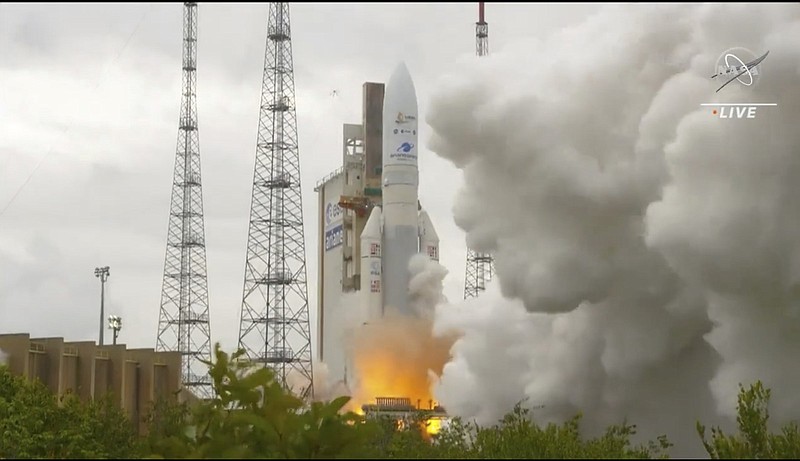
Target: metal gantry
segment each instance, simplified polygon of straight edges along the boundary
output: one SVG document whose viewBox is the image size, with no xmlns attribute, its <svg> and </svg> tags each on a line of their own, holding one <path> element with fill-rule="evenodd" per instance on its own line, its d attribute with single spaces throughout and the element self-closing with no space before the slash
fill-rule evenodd
<svg viewBox="0 0 800 461">
<path fill-rule="evenodd" d="M 181 374 L 183 386 L 200 398 L 210 398 L 213 394 L 208 366 L 201 361 L 211 361 L 211 337 L 209 313 L 200 157 L 196 99 L 197 22 L 197 3 L 188 2 L 184 4 L 183 29 L 183 54 L 182 65 L 183 79 L 179 126 L 170 211 L 156 351 L 179 351 L 182 356 Z"/>
<path fill-rule="evenodd" d="M 304 233 L 301 190 L 289 8 L 289 3 L 270 3 L 254 172 L 244 285 L 240 321 L 239 347 L 245 350 L 249 360 L 271 368 L 284 387 L 302 398 L 313 398 L 313 381 Z"/>
<path fill-rule="evenodd" d="M 464 299 L 477 297 L 479 293 L 486 289 L 486 285 L 491 279 L 493 275 L 493 258 L 491 254 L 487 253 L 477 252 L 468 248 L 466 262 Z M 479 56 L 484 56 L 488 54 L 488 24 L 485 20 L 484 15 L 484 2 L 479 2 L 479 19 L 476 23 L 476 54 Z"/>
</svg>

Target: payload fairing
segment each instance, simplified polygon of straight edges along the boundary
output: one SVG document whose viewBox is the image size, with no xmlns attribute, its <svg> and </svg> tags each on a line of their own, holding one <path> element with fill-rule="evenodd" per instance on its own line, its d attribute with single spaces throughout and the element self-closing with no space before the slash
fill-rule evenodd
<svg viewBox="0 0 800 461">
<path fill-rule="evenodd" d="M 385 89 L 383 111 L 382 177 L 382 208 L 373 208 L 361 235 L 361 291 L 366 303 L 369 318 L 381 318 L 388 307 L 402 314 L 414 315 L 409 302 L 410 260 L 416 253 L 424 253 L 430 258 L 438 261 L 439 240 L 427 212 L 421 209 L 418 199 L 419 172 L 418 165 L 418 112 L 416 93 L 413 82 L 405 64 L 401 63 L 393 73 Z"/>
</svg>

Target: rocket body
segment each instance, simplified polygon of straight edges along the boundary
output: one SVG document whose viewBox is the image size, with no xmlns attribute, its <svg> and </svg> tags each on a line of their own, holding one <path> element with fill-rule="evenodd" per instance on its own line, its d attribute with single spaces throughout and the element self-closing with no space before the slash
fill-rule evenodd
<svg viewBox="0 0 800 461">
<path fill-rule="evenodd" d="M 410 259 L 416 254 L 421 252 L 438 261 L 438 237 L 426 212 L 422 211 L 418 200 L 419 175 L 418 162 L 418 110 L 416 93 L 412 79 L 405 65 L 401 63 L 392 74 L 385 88 L 383 110 L 382 209 L 373 209 L 362 234 L 361 290 L 366 298 L 371 318 L 377 313 L 382 317 L 388 308 L 403 314 L 414 315 L 409 303 Z M 376 255 L 376 224 L 379 220 L 381 225 L 378 230 L 380 244 Z M 373 290 L 378 285 L 382 296 L 377 296 Z M 365 280 L 365 272 L 369 274 L 369 280 Z M 371 267 L 364 267 L 366 261 Z"/>
</svg>

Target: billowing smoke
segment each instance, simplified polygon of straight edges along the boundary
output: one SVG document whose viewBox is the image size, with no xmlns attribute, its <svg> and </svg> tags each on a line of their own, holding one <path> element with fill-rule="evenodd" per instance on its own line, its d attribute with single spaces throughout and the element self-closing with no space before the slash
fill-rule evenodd
<svg viewBox="0 0 800 461">
<path fill-rule="evenodd" d="M 361 298 L 358 293 L 344 293 L 340 299 L 339 305 L 329 311 L 324 320 L 329 327 L 328 331 L 339 336 L 332 338 L 334 344 L 345 346 L 339 352 L 344 355 L 352 354 L 350 339 L 363 323 L 366 316 Z M 342 396 L 352 396 L 348 383 L 340 377 L 342 373 L 335 373 L 326 362 L 314 361 L 314 387 L 316 399 L 326 401 Z"/>
<path fill-rule="evenodd" d="M 349 342 L 352 347 L 356 380 L 353 387 L 353 405 L 358 409 L 362 404 L 373 403 L 376 397 L 408 397 L 414 403 L 426 408 L 434 401 L 431 391 L 432 385 L 442 372 L 442 368 L 449 358 L 449 351 L 454 341 L 453 334 L 434 336 L 433 329 L 435 307 L 438 303 L 447 301 L 442 297 L 442 282 L 447 273 L 446 269 L 437 262 L 429 260 L 423 253 L 413 256 L 409 264 L 411 275 L 409 286 L 410 302 L 416 316 L 403 315 L 388 308 L 382 318 L 369 320 Z"/>
<path fill-rule="evenodd" d="M 629 418 L 648 438 L 665 432 L 676 444 L 673 455 L 701 454 L 694 422 L 717 423 L 734 411 L 738 386 L 760 379 L 773 389 L 772 415 L 778 420 L 800 417 L 800 369 L 794 364 L 800 354 L 800 195 L 800 63 L 800 7 L 793 4 L 678 5 L 613 6 L 545 40 L 515 44 L 484 58 L 464 63 L 442 83 L 426 119 L 435 132 L 429 147 L 464 171 L 466 184 L 454 208 L 456 222 L 467 232 L 467 243 L 476 250 L 493 252 L 499 283 L 478 299 L 437 308 L 437 331 L 461 333 L 435 393 L 451 413 L 491 423 L 524 398 L 542 420 L 558 420 L 582 410 L 589 431 Z M 758 83 L 748 87 L 735 82 L 715 93 L 722 81 L 709 79 L 722 51 L 739 46 L 767 56 Z M 721 119 L 701 102 L 777 102 L 779 107 L 759 107 L 755 119 Z"/>
</svg>

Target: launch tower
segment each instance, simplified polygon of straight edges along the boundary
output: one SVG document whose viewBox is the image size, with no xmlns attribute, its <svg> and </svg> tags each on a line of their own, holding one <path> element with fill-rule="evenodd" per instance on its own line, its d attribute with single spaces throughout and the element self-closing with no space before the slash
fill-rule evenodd
<svg viewBox="0 0 800 461">
<path fill-rule="evenodd" d="M 299 156 L 298 150 L 289 3 L 270 3 L 254 172 L 244 285 L 240 320 L 239 347 L 245 350 L 249 360 L 272 368 L 283 386 L 302 398 L 313 397 L 311 337 L 308 304 Z"/>
<path fill-rule="evenodd" d="M 183 29 L 183 82 L 177 147 L 173 181 L 156 350 L 161 351 L 180 351 L 182 356 L 181 373 L 183 385 L 200 398 L 212 397 L 212 388 L 207 365 L 201 362 L 211 360 L 210 323 L 209 314 L 201 175 L 196 99 L 197 22 L 197 3 L 187 2 L 184 6 Z"/>
</svg>

